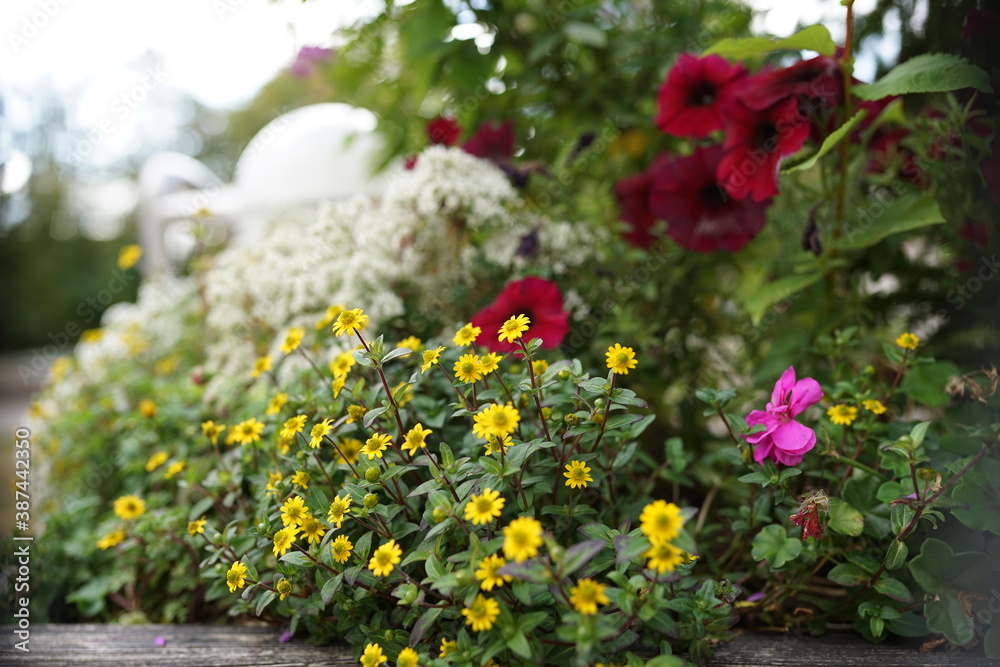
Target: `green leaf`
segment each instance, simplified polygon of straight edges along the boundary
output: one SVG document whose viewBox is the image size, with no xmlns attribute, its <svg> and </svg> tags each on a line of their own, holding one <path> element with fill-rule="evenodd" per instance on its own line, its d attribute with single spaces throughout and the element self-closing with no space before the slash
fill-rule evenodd
<svg viewBox="0 0 1000 667">
<path fill-rule="evenodd" d="M 967 526 L 975 530 L 987 530 L 1000 535 L 1000 460 L 984 458 L 967 472 L 952 492 L 952 498 L 963 505 L 963 509 L 953 509 L 954 516 Z"/>
<path fill-rule="evenodd" d="M 945 391 L 945 386 L 952 377 L 960 374 L 959 368 L 950 362 L 934 362 L 936 363 L 918 365 L 909 371 L 900 385 L 900 391 L 905 393 L 917 401 L 931 407 L 945 407 L 951 399 Z"/>
<path fill-rule="evenodd" d="M 899 602 L 910 603 L 914 601 L 912 595 L 906 586 L 898 580 L 887 576 L 882 576 L 876 583 L 874 587 L 875 590 Z"/>
<path fill-rule="evenodd" d="M 269 603 L 277 597 L 276 593 L 272 591 L 265 591 L 258 599 L 255 610 L 255 614 L 259 617 Z"/>
<path fill-rule="evenodd" d="M 851 90 L 861 100 L 878 100 L 893 95 L 902 95 L 916 93 L 942 92 L 971 87 L 983 92 L 992 92 L 988 73 L 964 59 L 950 54 L 938 53 L 919 55 L 895 67 L 875 83 L 855 85 Z"/>
<path fill-rule="evenodd" d="M 944 222 L 944 218 L 933 196 L 925 191 L 919 194 L 908 194 L 895 198 L 889 199 L 887 203 L 880 201 L 870 204 L 867 209 L 858 209 L 853 216 L 853 222 L 847 226 L 842 237 L 834 245 L 841 250 L 863 249 L 871 246 L 891 235 Z"/>
<path fill-rule="evenodd" d="M 831 580 L 843 586 L 857 586 L 866 582 L 869 578 L 867 574 L 859 567 L 850 563 L 844 563 L 838 565 L 831 569 L 827 576 Z"/>
<path fill-rule="evenodd" d="M 372 532 L 367 532 L 359 539 L 355 545 L 354 552 L 355 557 L 362 561 L 362 562 L 367 560 L 370 553 L 373 534 Z"/>
<path fill-rule="evenodd" d="M 787 161 L 780 172 L 785 173 L 789 173 L 795 171 L 806 170 L 814 166 L 819 159 L 828 153 L 843 139 L 852 131 L 857 124 L 867 116 L 867 110 L 861 109 L 843 124 L 825 138 L 819 150 L 801 161 L 789 163 Z"/>
<path fill-rule="evenodd" d="M 280 561 L 291 565 L 308 566 L 313 565 L 313 561 L 309 559 L 306 555 L 298 551 L 291 551 L 281 556 Z"/>
<path fill-rule="evenodd" d="M 744 306 L 750 316 L 752 323 L 757 325 L 769 307 L 776 303 L 787 299 L 794 294 L 806 288 L 821 279 L 823 274 L 820 270 L 807 273 L 784 276 L 757 289 L 745 301 Z"/>
<path fill-rule="evenodd" d="M 802 542 L 797 538 L 787 536 L 786 530 L 782 525 L 772 525 L 767 526 L 754 537 L 752 544 L 752 557 L 756 560 L 765 560 L 773 568 L 779 568 L 798 557 L 802 550 Z"/>
<path fill-rule="evenodd" d="M 426 610 L 414 624 L 408 642 L 411 645 L 417 645 L 425 635 L 443 611 L 443 609 L 438 607 L 433 607 Z"/>
<path fill-rule="evenodd" d="M 330 603 L 343 581 L 344 577 L 343 573 L 341 573 L 336 576 L 331 578 L 325 582 L 321 590 L 321 598 L 324 606 Z"/>
<path fill-rule="evenodd" d="M 908 548 L 904 542 L 893 540 L 888 549 L 886 557 L 886 568 L 891 571 L 898 569 L 905 564 L 908 553 Z"/>
<path fill-rule="evenodd" d="M 864 528 L 864 518 L 860 511 L 859 511 L 845 501 L 839 498 L 831 498 L 828 522 L 828 526 L 831 530 L 840 534 L 851 536 L 857 536 L 861 534 Z"/>
<path fill-rule="evenodd" d="M 412 353 L 411 349 L 404 347 L 396 348 L 387 353 L 382 359 L 383 364 L 393 359 L 405 356 Z"/>
<path fill-rule="evenodd" d="M 522 632 L 516 632 L 507 641 L 507 647 L 516 654 L 526 659 L 531 658 L 531 647 L 525 636 Z"/>
<path fill-rule="evenodd" d="M 388 411 L 389 407 L 380 407 L 367 411 L 363 417 L 363 426 L 366 428 L 370 428 L 375 419 Z"/>
<path fill-rule="evenodd" d="M 929 594 L 939 595 L 949 591 L 970 591 L 984 589 L 989 582 L 992 575 L 992 568 L 988 555 L 981 552 L 970 552 L 954 553 L 950 545 L 936 538 L 928 538 L 922 546 L 920 554 L 910 561 L 909 568 L 915 582 Z"/>
<path fill-rule="evenodd" d="M 985 636 L 983 642 L 985 657 L 991 660 L 1000 660 L 1000 627 L 991 627 Z"/>
<path fill-rule="evenodd" d="M 605 48 L 607 45 L 607 36 L 605 32 L 596 26 L 586 23 L 574 21 L 569 21 L 562 26 L 563 33 L 569 41 L 597 48 Z"/>
<path fill-rule="evenodd" d="M 739 60 L 783 49 L 816 51 L 822 55 L 833 56 L 836 50 L 836 45 L 825 27 L 820 25 L 812 25 L 784 39 L 769 38 L 759 37 L 721 40 L 705 51 L 703 55 L 716 54 L 730 59 Z"/>
<path fill-rule="evenodd" d="M 759 471 L 755 471 L 741 476 L 738 481 L 749 484 L 751 483 L 760 484 L 766 486 L 770 480 L 769 476 L 764 473 Z"/>
<path fill-rule="evenodd" d="M 578 570 L 588 564 L 601 550 L 605 548 L 606 543 L 600 540 L 588 540 L 574 545 L 566 550 L 560 571 L 563 576 L 567 576 Z"/>
<path fill-rule="evenodd" d="M 974 626 L 973 619 L 967 616 L 961 602 L 954 594 L 946 593 L 927 603 L 924 608 L 924 613 L 927 620 L 928 631 L 942 633 L 950 641 L 960 646 L 968 643 L 973 638 Z"/>
</svg>

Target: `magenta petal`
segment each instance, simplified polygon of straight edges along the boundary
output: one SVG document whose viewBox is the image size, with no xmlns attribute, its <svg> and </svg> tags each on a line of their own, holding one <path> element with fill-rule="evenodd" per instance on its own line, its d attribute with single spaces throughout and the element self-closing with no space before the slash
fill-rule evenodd
<svg viewBox="0 0 1000 667">
<path fill-rule="evenodd" d="M 776 383 L 772 393 L 771 400 L 773 406 L 788 405 L 788 395 L 793 389 L 796 383 L 796 373 L 794 367 L 790 366 L 782 375 Z"/>
<path fill-rule="evenodd" d="M 773 439 L 768 438 L 762 442 L 758 443 L 753 452 L 755 462 L 762 463 L 767 457 L 776 458 L 773 456 L 774 452 Z"/>
<path fill-rule="evenodd" d="M 804 378 L 795 384 L 791 391 L 791 398 L 789 402 L 790 416 L 795 417 L 809 407 L 818 402 L 822 398 L 823 394 L 822 390 L 818 382 L 812 378 Z"/>
<path fill-rule="evenodd" d="M 816 435 L 813 430 L 794 421 L 790 421 L 776 429 L 772 434 L 772 439 L 776 447 L 785 453 L 794 455 L 806 453 L 814 447 L 816 440 Z"/>
</svg>

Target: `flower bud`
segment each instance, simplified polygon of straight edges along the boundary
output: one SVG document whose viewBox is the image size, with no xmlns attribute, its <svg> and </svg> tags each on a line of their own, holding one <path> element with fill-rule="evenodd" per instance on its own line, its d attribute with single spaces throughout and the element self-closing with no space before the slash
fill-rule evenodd
<svg viewBox="0 0 1000 667">
<path fill-rule="evenodd" d="M 598 412 L 594 412 L 589 416 L 589 421 L 599 424 L 603 423 L 604 419 L 604 415 Z"/>
<path fill-rule="evenodd" d="M 572 374 L 569 369 L 563 368 L 565 369 L 560 370 L 557 377 L 561 380 L 566 380 L 570 378 Z"/>
<path fill-rule="evenodd" d="M 935 479 L 937 475 L 936 471 L 929 467 L 922 467 L 917 470 L 917 474 L 919 478 L 925 481 L 930 481 Z"/>
<path fill-rule="evenodd" d="M 369 493 L 364 497 L 363 502 L 363 506 L 367 509 L 372 509 L 376 507 L 379 503 L 377 495 L 373 493 Z"/>
<path fill-rule="evenodd" d="M 380 478 L 380 471 L 377 467 L 368 468 L 365 472 L 365 478 L 367 482 L 372 483 L 377 482 Z"/>
<path fill-rule="evenodd" d="M 579 423 L 579 417 L 574 413 L 569 413 L 564 417 L 564 421 L 567 425 L 574 426 Z"/>
<path fill-rule="evenodd" d="M 448 512 L 444 507 L 438 507 L 434 508 L 432 512 L 432 518 L 435 523 L 440 523 L 447 518 Z"/>
<path fill-rule="evenodd" d="M 527 408 L 530 404 L 530 400 L 527 394 L 521 394 L 518 400 L 518 407 L 521 409 Z"/>
<path fill-rule="evenodd" d="M 542 407 L 541 412 L 542 417 L 546 420 L 551 419 L 552 415 L 552 409 L 548 407 Z"/>
<path fill-rule="evenodd" d="M 595 408 L 601 408 L 605 407 L 606 403 L 605 399 L 599 397 L 599 398 L 595 399 L 594 404 Z"/>
</svg>

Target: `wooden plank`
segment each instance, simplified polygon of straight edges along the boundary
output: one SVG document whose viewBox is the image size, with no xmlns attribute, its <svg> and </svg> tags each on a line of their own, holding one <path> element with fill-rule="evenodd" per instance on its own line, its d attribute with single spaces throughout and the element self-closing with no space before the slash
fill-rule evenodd
<svg viewBox="0 0 1000 667">
<path fill-rule="evenodd" d="M 298 638 L 282 645 L 279 641 L 280 631 L 270 626 L 248 625 L 158 625 L 130 626 L 80 625 L 33 625 L 30 629 L 30 654 L 12 648 L 17 639 L 11 626 L 2 627 L 4 640 L 0 645 L 0 666 L 63 667 L 70 666 L 95 667 L 337 667 L 358 666 L 351 649 L 342 645 L 316 647 Z M 872 644 L 851 633 L 839 632 L 817 638 L 786 633 L 778 635 L 742 634 L 717 649 L 710 667 L 800 667 L 804 665 L 819 667 L 938 667 L 944 665 L 956 667 L 996 667 L 998 662 L 988 661 L 977 652 L 918 652 L 919 640 L 892 640 L 879 644 Z M 155 644 L 159 636 L 167 642 L 161 647 Z"/>
</svg>

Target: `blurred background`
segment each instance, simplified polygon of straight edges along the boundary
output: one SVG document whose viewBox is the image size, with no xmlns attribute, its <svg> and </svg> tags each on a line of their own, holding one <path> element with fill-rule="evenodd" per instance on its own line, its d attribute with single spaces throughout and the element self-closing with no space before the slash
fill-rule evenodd
<svg viewBox="0 0 1000 667">
<path fill-rule="evenodd" d="M 386 9 L 380 0 L 283 0 L 178 0 L 138 3 L 128 0 L 4 0 L 0 17 L 0 257 L 0 425 L 7 434 L 22 420 L 32 393 L 42 383 L 52 360 L 70 350 L 83 331 L 99 326 L 101 312 L 116 301 L 134 299 L 140 274 L 119 272 L 116 262 L 121 247 L 137 241 L 138 172 L 146 159 L 160 151 L 174 151 L 201 160 L 223 184 L 232 181 L 237 161 L 255 135 L 283 113 L 314 102 L 358 101 L 361 82 L 322 73 L 323 66 L 336 58 L 343 28 L 360 26 Z M 959 20 L 973 3 L 954 0 L 857 0 L 858 77 L 869 81 L 900 57 L 934 47 L 934 34 L 923 34 L 923 26 L 938 24 L 929 13 L 953 12 Z M 734 31 L 786 36 L 802 25 L 824 21 L 838 41 L 844 37 L 843 8 L 838 0 L 751 0 L 745 4 L 753 13 Z M 448 0 L 441 3 L 453 25 L 444 40 L 468 45 L 473 53 L 488 54 L 494 40 L 475 14 L 490 4 L 485 0 Z M 392 109 L 392 91 L 367 96 Z M 397 81 L 407 80 L 405 68 L 419 69 L 421 62 L 403 62 Z M 404 138 L 390 144 L 397 154 L 406 148 Z M 534 2 L 505 3 L 529 8 Z M 536 31 L 536 44 L 546 36 Z"/>
</svg>

